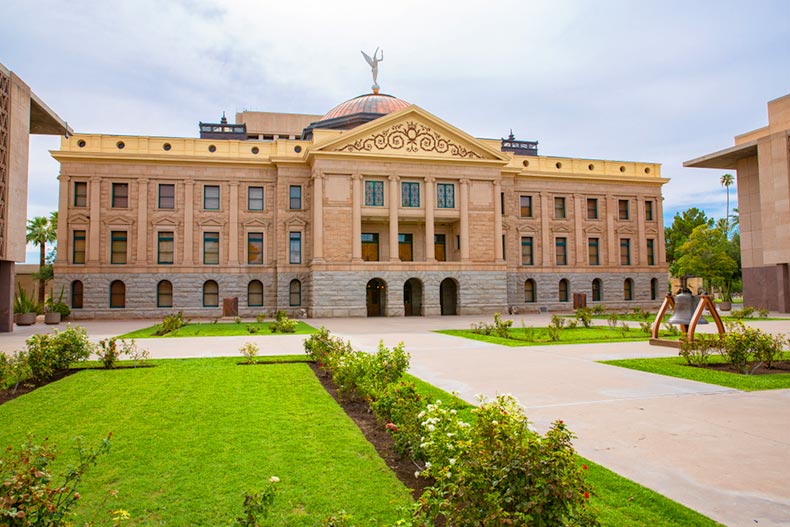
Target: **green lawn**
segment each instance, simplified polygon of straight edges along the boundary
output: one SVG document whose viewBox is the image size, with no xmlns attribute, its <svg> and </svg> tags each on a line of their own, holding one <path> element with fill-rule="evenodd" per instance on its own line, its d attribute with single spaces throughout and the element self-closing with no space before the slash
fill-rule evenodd
<svg viewBox="0 0 790 527">
<path fill-rule="evenodd" d="M 262 487 L 273 474 L 281 479 L 270 525 L 317 526 L 329 514 L 344 509 L 353 515 L 357 526 L 389 525 L 396 517 L 398 506 L 410 503 L 410 495 L 333 399 L 327 394 L 306 364 L 237 365 L 239 358 L 152 361 L 157 367 L 106 371 L 90 369 L 65 378 L 0 406 L 0 446 L 20 445 L 29 431 L 60 446 L 63 462 L 71 460 L 71 438 L 80 434 L 93 446 L 112 430 L 112 450 L 84 480 L 77 524 L 94 519 L 108 525 L 107 507 L 128 509 L 133 519 L 124 525 L 217 526 L 240 514 L 244 491 Z M 119 489 L 118 499 L 101 507 L 102 498 L 109 489 Z"/>
<path fill-rule="evenodd" d="M 509 333 L 514 338 L 505 338 L 492 335 L 484 335 L 468 330 L 439 330 L 438 333 L 456 336 L 497 344 L 514 347 L 527 346 L 561 344 L 574 344 L 608 342 L 620 342 L 648 340 L 650 336 L 638 328 L 631 328 L 626 331 L 621 328 L 613 329 L 607 326 L 595 326 L 588 328 L 580 327 L 574 328 L 566 328 L 561 331 L 559 341 L 550 341 L 546 327 L 526 328 L 510 328 Z M 662 329 L 660 337 L 670 339 L 679 337 L 670 336 Z M 527 340 L 528 336 L 531 332 L 531 340 Z"/>
<path fill-rule="evenodd" d="M 621 360 L 601 361 L 602 363 L 663 375 L 681 378 L 748 391 L 790 388 L 790 373 L 783 373 L 760 375 L 745 375 L 690 366 L 686 362 L 682 357 L 664 357 L 666 358 L 625 359 Z M 723 363 L 724 359 L 720 356 L 714 354 L 711 358 L 711 363 Z M 784 356 L 784 360 L 790 360 L 790 353 L 786 352 Z"/>
<path fill-rule="evenodd" d="M 175 331 L 162 336 L 155 335 L 157 325 L 152 326 L 118 336 L 123 339 L 160 338 L 207 336 L 235 336 L 283 334 L 281 333 L 271 333 L 270 328 L 270 323 L 244 322 L 238 323 L 232 322 L 190 323 Z M 317 332 L 316 328 L 298 320 L 295 333 L 286 334 L 311 334 Z M 247 327 L 253 327 L 257 329 L 258 333 L 251 333 Z"/>
<path fill-rule="evenodd" d="M 579 455 L 579 463 L 588 465 L 587 478 L 595 490 L 590 502 L 591 507 L 597 512 L 602 527 L 646 526 L 679 527 L 711 527 L 720 525 L 707 517 L 586 459 Z M 473 406 L 466 404 L 444 391 L 415 377 L 407 375 L 408 380 L 415 382 L 419 392 L 434 399 L 441 399 L 444 405 L 454 400 L 459 403 L 458 412 L 462 419 L 469 421 L 475 418 L 471 411 Z"/>
<path fill-rule="evenodd" d="M 788 317 L 760 317 L 756 315 L 749 318 L 737 318 L 724 314 L 727 312 L 718 312 L 723 322 L 730 322 L 740 320 L 746 323 L 753 321 L 767 321 L 788 320 Z M 643 322 L 645 318 L 628 312 L 627 314 L 618 314 L 618 320 L 620 321 Z M 593 319 L 607 320 L 610 315 L 602 314 L 600 315 L 592 315 Z M 667 322 L 671 317 L 671 312 L 664 315 L 662 322 Z M 648 321 L 652 323 L 655 319 L 657 313 L 652 313 Z M 708 314 L 704 314 L 704 316 L 709 322 L 713 322 L 712 316 Z M 575 315 L 566 315 L 565 318 L 574 319 Z"/>
</svg>

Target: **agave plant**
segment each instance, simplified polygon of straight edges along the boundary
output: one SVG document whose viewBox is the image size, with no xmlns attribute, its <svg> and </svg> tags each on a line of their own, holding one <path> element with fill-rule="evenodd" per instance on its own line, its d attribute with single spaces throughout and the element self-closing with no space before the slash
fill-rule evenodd
<svg viewBox="0 0 790 527">
<path fill-rule="evenodd" d="M 34 313 L 38 313 L 39 309 L 39 305 L 36 301 L 32 294 L 28 295 L 26 291 L 22 288 L 21 284 L 18 284 L 18 292 L 15 296 L 14 301 L 14 314 Z"/>
</svg>

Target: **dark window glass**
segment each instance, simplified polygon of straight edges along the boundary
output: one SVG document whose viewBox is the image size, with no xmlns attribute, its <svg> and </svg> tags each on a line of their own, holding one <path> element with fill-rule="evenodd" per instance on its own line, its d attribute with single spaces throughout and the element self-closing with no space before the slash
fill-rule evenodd
<svg viewBox="0 0 790 527">
<path fill-rule="evenodd" d="M 633 300 L 633 281 L 630 279 L 626 279 L 624 282 L 624 300 L 629 301 Z"/>
<path fill-rule="evenodd" d="M 175 209 L 175 184 L 160 184 L 158 188 L 158 207 L 161 209 Z"/>
<path fill-rule="evenodd" d="M 257 280 L 253 280 L 248 283 L 247 300 L 248 306 L 252 307 L 256 307 L 263 306 L 263 285 L 261 281 Z"/>
<path fill-rule="evenodd" d="M 292 280 L 289 285 L 289 305 L 293 307 L 301 306 L 301 282 L 298 280 Z"/>
<path fill-rule="evenodd" d="M 569 302 L 569 283 L 567 279 L 562 279 L 559 283 L 559 302 Z"/>
<path fill-rule="evenodd" d="M 73 205 L 76 207 L 87 207 L 87 182 L 74 182 L 74 190 Z"/>
<path fill-rule="evenodd" d="M 647 261 L 648 265 L 655 265 L 655 243 L 654 239 L 647 239 Z"/>
<path fill-rule="evenodd" d="M 618 200 L 618 214 L 619 220 L 628 220 L 630 215 L 629 206 L 629 200 Z"/>
<path fill-rule="evenodd" d="M 73 264 L 85 264 L 86 244 L 86 230 L 73 230 L 72 261 Z"/>
<path fill-rule="evenodd" d="M 533 279 L 529 279 L 525 281 L 524 288 L 525 302 L 528 303 L 536 302 L 536 284 Z"/>
<path fill-rule="evenodd" d="M 415 182 L 401 182 L 402 200 L 402 207 L 420 207 L 420 188 L 419 183 Z"/>
<path fill-rule="evenodd" d="M 248 210 L 255 210 L 257 211 L 264 210 L 264 187 L 248 187 Z"/>
<path fill-rule="evenodd" d="M 157 260 L 158 264 L 174 264 L 174 233 L 171 231 L 158 232 L 157 247 Z"/>
<path fill-rule="evenodd" d="M 204 283 L 203 288 L 203 307 L 217 307 L 219 304 L 219 293 L 217 281 L 209 280 Z"/>
<path fill-rule="evenodd" d="M 204 185 L 204 201 L 203 208 L 206 210 L 220 210 L 220 187 L 215 185 Z"/>
<path fill-rule="evenodd" d="M 602 280 L 595 278 L 592 283 L 592 301 L 596 302 L 600 302 L 602 299 Z"/>
<path fill-rule="evenodd" d="M 567 265 L 567 239 L 563 237 L 560 237 L 555 239 L 555 249 L 556 265 Z"/>
<path fill-rule="evenodd" d="M 121 280 L 116 280 L 111 283 L 110 290 L 110 308 L 125 308 L 125 285 Z"/>
<path fill-rule="evenodd" d="M 631 265 L 630 244 L 630 239 L 625 238 L 620 240 L 620 255 L 621 265 L 626 266 Z"/>
<path fill-rule="evenodd" d="M 365 181 L 365 206 L 384 206 L 384 181 Z"/>
<path fill-rule="evenodd" d="M 71 282 L 71 305 L 72 309 L 79 309 L 83 308 L 83 283 L 78 280 Z"/>
<path fill-rule="evenodd" d="M 301 264 L 302 260 L 301 247 L 301 232 L 289 232 L 289 264 Z"/>
<path fill-rule="evenodd" d="M 651 278 L 651 300 L 656 300 L 658 297 L 658 289 L 659 287 L 657 278 L 653 278 L 652 280 Z"/>
<path fill-rule="evenodd" d="M 587 198 L 587 219 L 598 219 L 598 199 L 592 198 Z"/>
<path fill-rule="evenodd" d="M 533 250 L 533 237 L 521 237 L 521 261 L 522 265 L 534 265 Z"/>
<path fill-rule="evenodd" d="M 262 265 L 264 262 L 264 236 L 262 232 L 250 232 L 248 235 L 248 247 L 247 251 L 248 257 L 248 264 L 255 265 Z"/>
<path fill-rule="evenodd" d="M 129 187 L 128 183 L 112 183 L 112 208 L 128 208 Z"/>
<path fill-rule="evenodd" d="M 399 253 L 399 257 L 401 261 L 413 261 L 413 235 L 410 233 L 407 233 L 398 235 Z"/>
<path fill-rule="evenodd" d="M 302 210 L 302 187 L 297 185 L 291 185 L 289 188 L 289 208 L 292 210 Z"/>
<path fill-rule="evenodd" d="M 203 238 L 203 263 L 207 265 L 215 265 L 219 264 L 220 246 L 219 242 L 220 238 L 219 232 L 204 232 Z"/>
<path fill-rule="evenodd" d="M 173 287 L 171 281 L 163 280 L 158 283 L 157 288 L 157 307 L 173 307 Z"/>
<path fill-rule="evenodd" d="M 562 219 L 566 218 L 566 202 L 564 197 L 555 197 L 554 199 L 555 219 Z"/>
<path fill-rule="evenodd" d="M 589 265 L 600 265 L 599 254 L 599 238 L 588 238 L 588 251 Z"/>
<path fill-rule="evenodd" d="M 379 240 L 378 233 L 361 233 L 362 257 L 364 261 L 379 261 Z"/>
<path fill-rule="evenodd" d="M 111 264 L 127 264 L 127 231 L 111 231 Z"/>
<path fill-rule="evenodd" d="M 646 201 L 645 204 L 645 217 L 647 221 L 651 221 L 654 219 L 654 215 L 653 206 L 654 205 L 653 201 Z"/>
<path fill-rule="evenodd" d="M 532 211 L 532 196 L 520 196 L 520 217 L 532 217 L 533 212 Z"/>
<path fill-rule="evenodd" d="M 454 191 L 455 186 L 453 184 L 439 183 L 437 185 L 437 208 L 455 208 Z"/>
</svg>

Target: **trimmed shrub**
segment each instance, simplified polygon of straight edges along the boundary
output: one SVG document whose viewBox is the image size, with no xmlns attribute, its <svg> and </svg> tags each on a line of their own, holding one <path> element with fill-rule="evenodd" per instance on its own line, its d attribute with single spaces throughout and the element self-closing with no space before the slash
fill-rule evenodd
<svg viewBox="0 0 790 527">
<path fill-rule="evenodd" d="M 175 331 L 188 324 L 191 319 L 185 319 L 181 310 L 176 313 L 167 315 L 157 327 L 155 334 L 159 336 L 162 336 Z"/>
<path fill-rule="evenodd" d="M 277 312 L 275 321 L 271 323 L 269 328 L 272 333 L 293 333 L 296 331 L 297 321 L 288 317 L 286 312 L 282 310 Z"/>
<path fill-rule="evenodd" d="M 701 334 L 696 336 L 694 340 L 690 342 L 685 336 L 681 340 L 681 347 L 679 353 L 686 361 L 688 365 L 700 367 L 705 366 L 709 363 L 710 357 L 713 353 L 720 352 L 724 343 L 722 339 L 717 334 L 713 335 L 707 335 Z"/>
<path fill-rule="evenodd" d="M 94 346 L 88 339 L 87 331 L 81 327 L 73 327 L 69 325 L 66 330 L 61 332 L 56 329 L 50 334 L 39 334 L 33 335 L 26 340 L 27 352 L 26 356 L 31 380 L 38 382 L 49 380 L 58 371 L 66 369 L 74 362 L 86 360 L 90 355 Z"/>
</svg>

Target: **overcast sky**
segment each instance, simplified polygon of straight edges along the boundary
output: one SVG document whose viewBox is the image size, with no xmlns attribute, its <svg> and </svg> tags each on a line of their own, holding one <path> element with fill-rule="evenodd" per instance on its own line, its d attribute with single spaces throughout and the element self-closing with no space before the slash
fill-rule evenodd
<svg viewBox="0 0 790 527">
<path fill-rule="evenodd" d="M 767 101 L 790 93 L 790 1 L 490 1 L 332 1 L 203 0 L 65 1 L 3 0 L 0 12 L 0 61 L 20 77 L 77 132 L 196 137 L 199 120 L 213 121 L 241 110 L 322 114 L 340 102 L 369 91 L 372 77 L 359 50 L 372 54 L 377 45 L 386 51 L 378 72 L 382 91 L 416 104 L 476 137 L 501 138 L 512 128 L 518 139 L 539 140 L 540 154 L 662 163 L 662 175 L 673 180 L 664 187 L 666 221 L 677 212 L 696 205 L 714 218 L 725 215 L 725 192 L 718 180 L 725 171 L 682 168 L 682 162 L 732 145 L 734 135 L 767 125 Z M 58 165 L 47 152 L 59 146 L 59 138 L 34 137 L 31 142 L 28 218 L 56 210 Z M 30 248 L 28 262 L 37 262 L 37 251 Z M 730 206 L 738 205 L 733 187 Z"/>
</svg>

